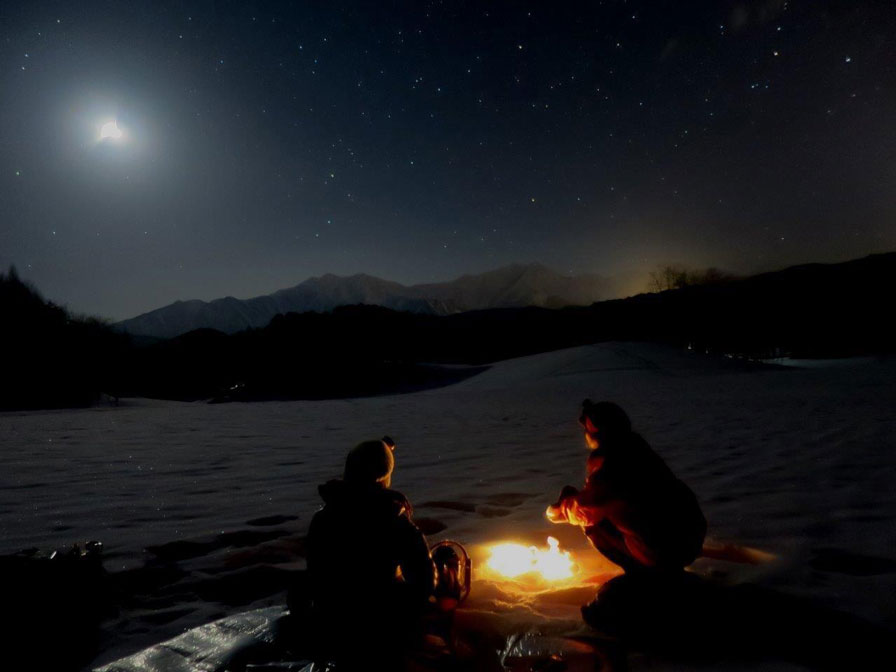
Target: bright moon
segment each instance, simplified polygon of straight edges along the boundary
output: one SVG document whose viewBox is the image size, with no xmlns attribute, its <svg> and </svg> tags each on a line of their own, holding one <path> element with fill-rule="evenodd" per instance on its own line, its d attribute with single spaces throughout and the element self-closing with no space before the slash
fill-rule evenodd
<svg viewBox="0 0 896 672">
<path fill-rule="evenodd" d="M 113 139 L 120 139 L 124 133 L 119 128 L 116 121 L 110 121 L 104 124 L 103 124 L 100 130 L 100 139 L 103 140 L 108 138 Z"/>
</svg>

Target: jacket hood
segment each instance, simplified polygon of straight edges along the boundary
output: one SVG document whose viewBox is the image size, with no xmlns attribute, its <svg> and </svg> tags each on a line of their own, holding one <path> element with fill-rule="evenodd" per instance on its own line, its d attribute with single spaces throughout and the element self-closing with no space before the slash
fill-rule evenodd
<svg viewBox="0 0 896 672">
<path fill-rule="evenodd" d="M 350 483 L 340 479 L 333 479 L 319 486 L 318 491 L 326 506 L 336 508 L 351 508 L 362 507 L 358 510 L 368 510 L 381 514 L 386 513 L 397 516 L 403 514 L 410 516 L 412 511 L 411 506 L 406 497 L 400 492 L 385 488 L 378 484 L 360 484 Z"/>
</svg>

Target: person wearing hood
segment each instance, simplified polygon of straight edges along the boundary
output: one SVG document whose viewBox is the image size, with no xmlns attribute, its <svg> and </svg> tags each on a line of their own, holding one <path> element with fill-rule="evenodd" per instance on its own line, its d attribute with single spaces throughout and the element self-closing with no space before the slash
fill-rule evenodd
<svg viewBox="0 0 896 672">
<path fill-rule="evenodd" d="M 307 539 L 307 564 L 312 614 L 322 633 L 322 645 L 329 641 L 339 657 L 369 661 L 372 655 L 382 661 L 383 657 L 400 650 L 418 634 L 422 615 L 434 588 L 435 570 L 425 537 L 412 520 L 412 507 L 404 495 L 390 488 L 394 461 L 394 442 L 386 436 L 383 440 L 364 441 L 350 451 L 346 459 L 343 478 L 329 481 L 318 488 L 325 505 L 312 518 Z M 345 646 L 344 641 L 354 641 L 357 646 Z"/>
<path fill-rule="evenodd" d="M 593 546 L 608 559 L 622 568 L 627 574 L 679 572 L 701 554 L 707 524 L 695 495 L 668 467 L 640 435 L 632 431 L 630 419 L 622 408 L 611 402 L 595 403 L 585 400 L 579 421 L 584 430 L 586 445 L 590 450 L 586 465 L 586 483 L 581 491 L 571 486 L 565 487 L 556 503 L 548 507 L 546 515 L 551 522 L 575 524 L 581 527 Z"/>
</svg>

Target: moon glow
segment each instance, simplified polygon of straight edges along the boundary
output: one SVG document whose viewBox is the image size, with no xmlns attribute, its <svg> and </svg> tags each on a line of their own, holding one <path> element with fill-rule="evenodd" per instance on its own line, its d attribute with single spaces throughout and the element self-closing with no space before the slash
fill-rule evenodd
<svg viewBox="0 0 896 672">
<path fill-rule="evenodd" d="M 116 140 L 121 138 L 123 134 L 116 121 L 110 121 L 104 124 L 103 124 L 100 130 L 100 140 L 111 139 Z"/>
</svg>

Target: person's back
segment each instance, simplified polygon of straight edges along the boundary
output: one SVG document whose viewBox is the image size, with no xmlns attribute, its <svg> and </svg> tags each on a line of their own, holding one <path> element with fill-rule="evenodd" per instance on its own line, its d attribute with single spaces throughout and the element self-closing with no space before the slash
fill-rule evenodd
<svg viewBox="0 0 896 672">
<path fill-rule="evenodd" d="M 347 457 L 344 479 L 330 481 L 318 488 L 325 505 L 312 519 L 307 542 L 307 561 L 312 610 L 321 633 L 321 647 L 344 658 L 391 655 L 409 641 L 417 631 L 421 613 L 433 588 L 434 568 L 424 536 L 411 520 L 411 506 L 402 494 L 388 488 L 394 463 L 390 446 L 378 440 L 358 445 Z M 350 648 L 341 644 L 347 636 L 355 643 Z"/>
<path fill-rule="evenodd" d="M 341 480 L 332 480 L 318 488 L 326 506 L 312 518 L 308 539 L 308 567 L 312 580 L 312 597 L 316 607 L 327 609 L 341 609 L 349 602 L 376 602 L 389 596 L 398 585 L 397 570 L 401 568 L 402 584 L 411 592 L 427 595 L 431 589 L 433 568 L 424 537 L 410 519 L 410 506 L 404 496 L 396 491 L 377 486 L 351 484 Z"/>
<path fill-rule="evenodd" d="M 632 554 L 645 566 L 671 568 L 687 566 L 700 554 L 706 529 L 706 523 L 696 498 L 688 487 L 674 475 L 662 459 L 654 452 L 640 435 L 632 432 L 618 440 L 618 444 L 609 446 L 603 466 L 588 476 L 585 490 L 604 493 L 604 514 L 607 521 L 627 535 L 626 543 Z"/>
</svg>

